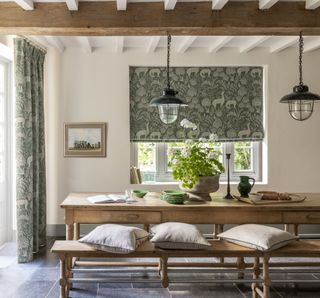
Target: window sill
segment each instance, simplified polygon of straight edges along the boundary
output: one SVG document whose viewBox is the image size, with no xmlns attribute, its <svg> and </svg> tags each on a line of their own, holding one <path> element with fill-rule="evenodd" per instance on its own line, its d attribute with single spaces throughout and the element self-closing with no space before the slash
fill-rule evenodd
<svg viewBox="0 0 320 298">
<path fill-rule="evenodd" d="M 154 182 L 152 183 L 132 184 L 130 184 L 130 187 L 133 188 L 139 186 L 149 187 L 148 186 L 154 187 L 153 186 L 159 187 L 164 186 L 177 186 L 178 188 L 179 183 L 177 182 Z M 267 186 L 268 185 L 267 183 L 263 181 L 258 181 L 260 182 L 256 182 L 255 185 L 263 186 Z M 230 185 L 237 185 L 240 183 L 237 181 L 232 181 L 231 180 Z M 220 181 L 220 185 L 227 185 L 227 183 L 226 181 L 222 181 L 221 183 Z"/>
</svg>

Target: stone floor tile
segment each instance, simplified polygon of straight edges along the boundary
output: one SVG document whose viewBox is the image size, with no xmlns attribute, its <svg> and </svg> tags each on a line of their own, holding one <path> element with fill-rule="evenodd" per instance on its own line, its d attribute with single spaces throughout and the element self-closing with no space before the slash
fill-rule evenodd
<svg viewBox="0 0 320 298">
<path fill-rule="evenodd" d="M 141 289 L 134 288 L 136 289 L 117 289 L 99 288 L 98 294 L 97 298 L 101 298 L 105 297 L 110 298 L 152 298 L 171 298 L 170 294 L 167 289 L 149 289 L 145 288 Z"/>
<path fill-rule="evenodd" d="M 231 285 L 216 284 L 214 285 L 194 284 L 190 285 L 186 284 L 175 284 L 169 286 L 169 291 L 172 298 L 179 298 L 177 297 L 186 298 L 207 298 L 211 297 L 220 298 L 243 298 L 243 295 L 235 286 Z"/>
<path fill-rule="evenodd" d="M 13 293 L 11 297 L 14 298 L 45 298 L 49 292 L 52 287 L 54 286 L 55 282 L 53 281 L 26 281 L 16 289 Z"/>
</svg>

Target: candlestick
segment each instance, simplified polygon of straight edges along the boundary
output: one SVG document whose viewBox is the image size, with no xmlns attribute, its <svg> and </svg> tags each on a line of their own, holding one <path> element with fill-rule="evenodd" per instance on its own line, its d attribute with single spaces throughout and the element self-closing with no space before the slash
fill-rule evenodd
<svg viewBox="0 0 320 298">
<path fill-rule="evenodd" d="M 226 199 L 233 199 L 233 197 L 230 192 L 230 161 L 231 153 L 226 153 L 227 165 L 228 169 L 227 170 L 227 193 L 225 197 L 223 198 Z"/>
</svg>

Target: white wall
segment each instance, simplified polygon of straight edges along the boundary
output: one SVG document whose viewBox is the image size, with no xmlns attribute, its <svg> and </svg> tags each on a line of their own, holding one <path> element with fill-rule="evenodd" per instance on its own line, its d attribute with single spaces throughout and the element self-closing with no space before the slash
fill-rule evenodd
<svg viewBox="0 0 320 298">
<path fill-rule="evenodd" d="M 70 192 L 95 191 L 123 191 L 129 184 L 130 149 L 129 134 L 129 65 L 164 65 L 166 52 L 162 50 L 152 54 L 130 50 L 121 54 L 111 53 L 104 50 L 96 50 L 89 55 L 77 49 L 69 49 L 61 55 L 49 50 L 47 58 L 48 80 L 46 95 L 47 108 L 48 204 L 48 224 L 63 223 L 63 213 L 59 205 Z M 316 105 L 314 115 L 307 122 L 299 122 L 292 120 L 287 111 L 287 106 L 279 103 L 280 98 L 291 91 L 298 79 L 297 56 L 297 49 L 290 49 L 277 54 L 269 54 L 266 50 L 258 49 L 246 54 L 240 54 L 234 49 L 224 50 L 216 54 L 208 54 L 201 49 L 189 51 L 182 55 L 172 54 L 172 64 L 178 66 L 251 65 L 262 65 L 267 67 L 267 90 L 266 102 L 267 108 L 266 131 L 268 146 L 268 184 L 258 188 L 294 192 L 320 192 L 320 179 L 319 175 L 320 159 L 319 149 L 320 145 L 320 104 Z M 107 151 L 107 158 L 63 158 L 63 122 L 108 122 Z M 304 79 L 312 91 L 320 94 L 319 74 L 320 52 L 316 51 L 304 55 Z"/>
</svg>

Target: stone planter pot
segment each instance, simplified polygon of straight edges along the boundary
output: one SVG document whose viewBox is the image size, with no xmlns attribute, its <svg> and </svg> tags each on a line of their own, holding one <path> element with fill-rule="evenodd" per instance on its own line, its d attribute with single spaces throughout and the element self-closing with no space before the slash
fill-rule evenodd
<svg viewBox="0 0 320 298">
<path fill-rule="evenodd" d="M 217 176 L 213 176 L 203 177 L 205 176 L 200 177 L 197 183 L 191 189 L 187 189 L 183 188 L 181 182 L 180 185 L 179 184 L 180 189 L 188 193 L 189 197 L 190 200 L 194 200 L 211 201 L 210 193 L 215 192 L 219 189 L 219 181 L 220 175 L 215 175 Z"/>
</svg>

